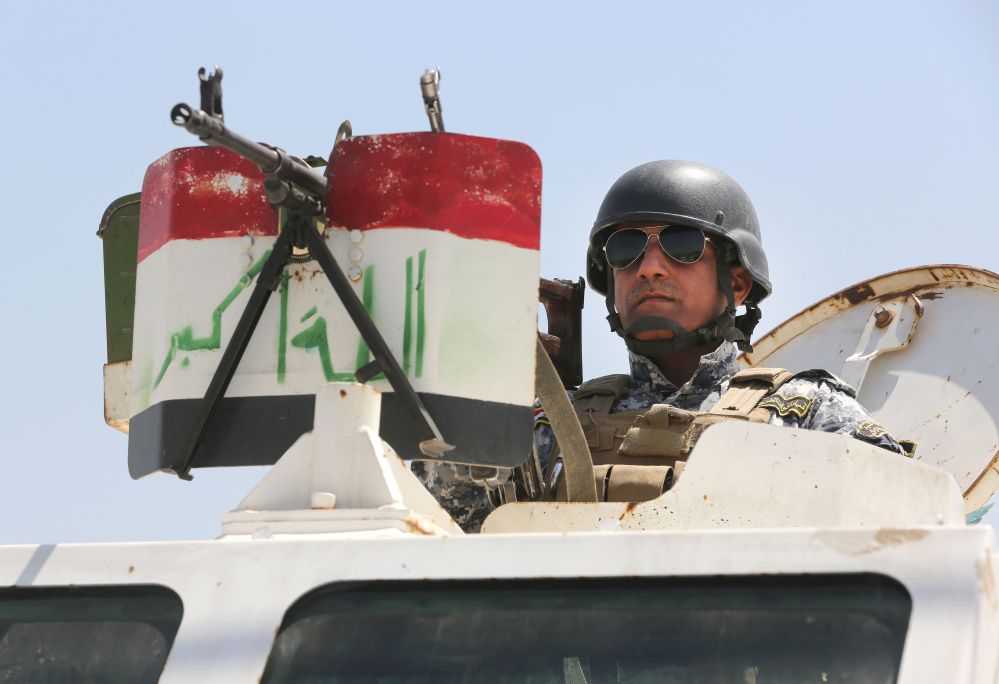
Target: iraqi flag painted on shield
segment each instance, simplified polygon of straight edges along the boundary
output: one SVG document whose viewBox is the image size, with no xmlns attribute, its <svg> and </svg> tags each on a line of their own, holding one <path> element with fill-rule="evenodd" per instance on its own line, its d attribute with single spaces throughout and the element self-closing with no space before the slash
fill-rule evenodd
<svg viewBox="0 0 999 684">
<path fill-rule="evenodd" d="M 541 165 L 532 148 L 516 142 L 442 133 L 412 133 L 351 138 L 335 146 L 326 171 L 330 181 L 326 222 L 317 226 L 446 440 L 457 448 L 447 456 L 459 462 L 517 466 L 531 449 L 539 265 Z M 150 166 L 142 187 L 131 393 L 129 468 L 134 478 L 168 467 L 174 459 L 280 227 L 281 215 L 269 207 L 262 193 L 263 176 L 255 166 L 221 148 L 176 149 Z M 312 428 L 314 396 L 320 383 L 354 381 L 354 372 L 372 357 L 317 263 L 305 254 L 285 269 L 279 291 L 271 297 L 193 466 L 271 464 L 303 433 Z M 380 435 L 404 458 L 423 458 L 410 419 L 382 376 L 369 381 L 384 393 Z"/>
</svg>

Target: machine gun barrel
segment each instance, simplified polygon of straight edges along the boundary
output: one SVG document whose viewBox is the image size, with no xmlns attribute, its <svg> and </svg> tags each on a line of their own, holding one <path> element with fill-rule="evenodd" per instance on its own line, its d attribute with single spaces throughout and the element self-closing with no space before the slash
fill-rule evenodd
<svg viewBox="0 0 999 684">
<path fill-rule="evenodd" d="M 171 112 L 171 119 L 175 125 L 183 127 L 211 146 L 220 146 L 230 150 L 256 164 L 268 178 L 275 178 L 295 184 L 311 194 L 325 200 L 328 190 L 327 178 L 293 159 L 282 150 L 271 148 L 255 142 L 227 128 L 220 118 L 212 116 L 201 110 L 195 110 L 184 102 L 175 106 Z"/>
</svg>

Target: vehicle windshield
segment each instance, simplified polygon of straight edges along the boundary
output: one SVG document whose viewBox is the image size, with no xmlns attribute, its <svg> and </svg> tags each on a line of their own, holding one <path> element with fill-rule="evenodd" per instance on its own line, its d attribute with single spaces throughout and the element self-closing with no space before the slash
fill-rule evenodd
<svg viewBox="0 0 999 684">
<path fill-rule="evenodd" d="M 29 682 L 41 684 L 77 684 L 83 682 L 107 682 L 152 683 L 158 682 L 181 621 L 184 606 L 176 593 L 165 587 L 152 585 L 95 587 L 17 587 L 0 589 L 0 682 Z"/>
<path fill-rule="evenodd" d="M 376 582 L 328 585 L 303 597 L 288 611 L 273 648 L 262 681 L 266 684 L 326 684 L 468 682 L 551 684 L 728 684 L 827 682 L 886 684 L 896 681 L 911 607 L 909 593 L 893 579 L 875 575 L 812 576 L 461 581 Z"/>
</svg>

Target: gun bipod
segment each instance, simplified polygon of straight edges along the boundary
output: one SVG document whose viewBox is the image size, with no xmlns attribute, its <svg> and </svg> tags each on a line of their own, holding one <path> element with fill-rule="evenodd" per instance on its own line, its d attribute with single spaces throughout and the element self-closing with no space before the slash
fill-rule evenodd
<svg viewBox="0 0 999 684">
<path fill-rule="evenodd" d="M 185 480 L 194 479 L 190 473 L 194 457 L 222 400 L 271 295 L 280 286 L 282 269 L 292 260 L 292 247 L 306 248 L 318 262 L 374 357 L 373 361 L 355 371 L 355 377 L 362 383 L 382 372 L 415 422 L 422 453 L 435 459 L 454 448 L 444 441 L 437 427 L 335 259 L 326 242 L 315 228 L 313 217 L 322 211 L 322 204 L 304 196 L 284 181 L 276 181 L 284 186 L 266 188 L 269 200 L 284 193 L 286 207 L 293 206 L 263 267 L 257 277 L 257 281 L 199 407 L 187 437 L 172 467 L 166 470 Z"/>
</svg>

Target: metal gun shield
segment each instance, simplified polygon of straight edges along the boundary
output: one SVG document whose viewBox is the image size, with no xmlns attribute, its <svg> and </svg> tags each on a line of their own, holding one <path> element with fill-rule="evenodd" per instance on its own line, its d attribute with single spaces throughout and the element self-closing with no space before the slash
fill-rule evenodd
<svg viewBox="0 0 999 684">
<path fill-rule="evenodd" d="M 995 340 L 999 332 L 999 276 L 988 271 L 963 266 L 939 265 L 900 270 L 856 284 L 805 309 L 754 343 L 754 352 L 741 358 L 745 365 L 795 369 L 826 368 L 858 389 L 858 399 L 895 438 L 915 442 L 914 459 L 945 469 L 955 477 L 969 512 L 981 507 L 999 488 L 999 376 L 995 369 Z"/>
<path fill-rule="evenodd" d="M 446 456 L 458 462 L 516 466 L 530 450 L 539 265 L 541 164 L 527 145 L 471 136 L 416 133 L 353 138 L 336 145 L 327 170 L 331 183 L 324 234 L 332 252 L 444 436 L 457 449 Z M 263 176 L 252 164 L 218 148 L 191 148 L 173 151 L 150 167 L 142 189 L 131 388 L 129 469 L 134 478 L 165 468 L 173 460 L 246 301 L 257 272 L 277 237 L 280 218 L 262 197 Z M 312 424 L 315 391 L 321 383 L 354 381 L 354 372 L 372 360 L 369 351 L 316 262 L 303 255 L 285 271 L 278 293 L 272 297 L 194 461 L 194 467 L 271 464 Z M 368 381 L 384 393 L 380 434 L 403 458 L 423 458 L 409 416 L 383 377 Z"/>
</svg>

